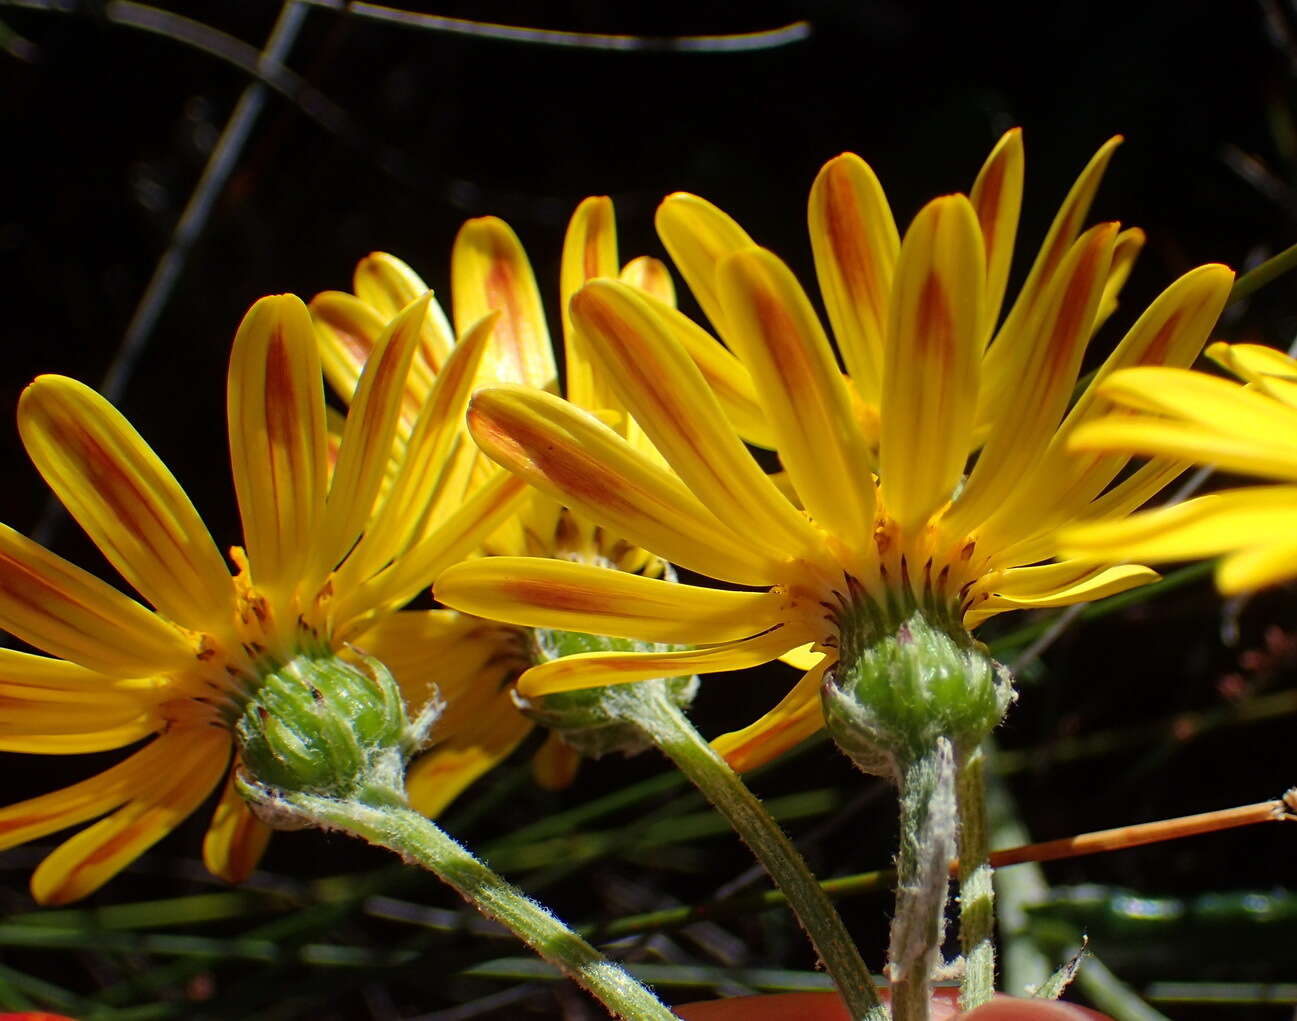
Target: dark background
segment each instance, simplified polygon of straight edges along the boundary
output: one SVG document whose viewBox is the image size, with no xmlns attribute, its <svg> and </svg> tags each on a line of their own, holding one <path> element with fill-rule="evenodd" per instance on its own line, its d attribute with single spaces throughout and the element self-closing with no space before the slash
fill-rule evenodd
<svg viewBox="0 0 1297 1021">
<path fill-rule="evenodd" d="M 1095 343 L 1106 351 L 1149 298 L 1187 268 L 1211 260 L 1246 268 L 1297 239 L 1297 49 L 1293 9 L 1276 3 L 1171 1 L 1029 5 L 805 2 L 744 4 L 452 3 L 423 8 L 441 15 L 562 30 L 661 36 L 752 31 L 807 19 L 809 40 L 749 53 L 682 53 L 657 43 L 633 52 L 597 52 L 451 35 L 312 8 L 286 62 L 306 88 L 271 96 L 115 400 L 186 486 L 222 546 L 238 540 L 223 428 L 228 341 L 247 306 L 263 293 L 348 288 L 353 262 L 373 249 L 401 254 L 439 291 L 447 290 L 450 243 L 464 218 L 491 213 L 506 217 L 529 249 L 544 293 L 556 302 L 558 253 L 569 212 L 587 194 L 610 193 L 617 204 L 623 257 L 661 252 L 651 218 L 661 196 L 683 188 L 713 199 L 811 280 L 804 201 L 818 166 L 843 149 L 858 152 L 877 170 L 902 227 L 929 196 L 968 188 L 989 147 L 1008 126 L 1024 126 L 1028 177 L 1015 280 L 1078 170 L 1110 134 L 1126 134 L 1091 216 L 1143 226 L 1150 238 L 1115 319 Z M 95 384 L 104 378 L 210 150 L 249 79 L 245 71 L 175 38 L 122 24 L 123 6 L 86 3 L 62 11 L 0 6 L 7 54 L 0 55 L 0 284 L 4 303 L 0 414 L 8 417 L 23 386 L 39 372 L 62 372 Z M 1155 737 L 1179 712 L 1236 710 L 1257 693 L 1293 686 L 1292 601 L 1287 591 L 1226 608 L 1202 580 L 1144 606 L 1071 628 L 1022 679 L 1023 696 L 1001 733 L 1004 746 L 1033 751 L 1012 781 L 1032 833 L 1041 838 L 1268 799 L 1295 781 L 1291 718 Z M 1292 880 L 1293 830 L 1273 825 L 1050 867 L 1052 881 L 1122 884 L 1149 894 L 1188 895 L 1210 890 L 1269 889 Z M 706 898 L 747 867 L 741 848 L 714 839 L 645 873 L 645 862 L 617 858 L 546 894 L 576 919 L 628 912 L 609 891 L 630 878 L 652 903 Z M 823 875 L 887 865 L 894 810 L 886 797 L 795 827 Z M 433 966 L 378 979 L 384 997 L 345 982 L 330 1006 L 284 1007 L 277 1016 L 405 1017 L 483 995 L 491 988 L 446 984 Z M 67 521 L 45 515 L 47 494 L 10 428 L 0 429 L 0 517 L 96 571 L 104 561 Z M 207 889 L 192 869 L 206 812 L 92 901 L 105 904 Z M 575 790 L 553 797 L 516 784 L 503 811 L 465 826 L 473 841 L 661 770 L 644 758 L 588 772 Z M 265 865 L 270 876 L 317 876 L 379 866 L 384 859 L 330 838 L 300 834 L 275 839 Z M 696 715 L 708 734 L 739 726 L 775 701 L 787 674 L 709 680 Z M 1218 336 L 1288 346 L 1297 327 L 1297 298 L 1287 277 L 1230 312 Z M 823 745 L 757 779 L 765 795 L 834 785 L 849 805 L 865 783 Z M 174 4 L 173 10 L 259 49 L 280 8 L 268 2 Z M 0 949 L 0 959 L 88 990 L 133 966 L 82 954 L 72 970 L 37 952 Z M 87 776 L 91 764 L 4 757 L 6 801 Z M 750 963 L 811 966 L 788 931 L 760 917 L 733 925 Z M 1063 766 L 1045 752 L 1059 739 L 1147 724 L 1151 735 Z M 40 853 L 21 848 L 0 857 L 0 911 L 27 911 L 26 874 Z M 1293 978 L 1295 933 L 1246 967 L 1220 964 L 1220 977 Z M 846 909 L 871 962 L 881 958 L 886 902 L 866 897 Z M 1200 951 L 1128 976 L 1137 981 L 1213 975 L 1212 951 Z M 220 972 L 202 992 L 179 983 L 165 995 L 212 995 L 210 1016 L 240 1016 L 219 1005 L 228 980 Z M 543 994 L 484 1017 L 556 1009 Z M 384 931 L 351 919 L 350 939 L 382 941 Z M 1213 1009 L 1165 1008 L 1177 1017 L 1211 1017 Z M 460 964 L 474 957 L 459 944 L 443 952 Z M 451 903 L 429 885 L 418 898 Z M 493 791 L 494 777 L 460 803 Z"/>
</svg>

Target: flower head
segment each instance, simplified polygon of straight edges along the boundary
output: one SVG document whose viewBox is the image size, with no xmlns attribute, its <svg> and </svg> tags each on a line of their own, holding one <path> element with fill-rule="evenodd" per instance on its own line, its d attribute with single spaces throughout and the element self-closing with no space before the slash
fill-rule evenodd
<svg viewBox="0 0 1297 1021">
<path fill-rule="evenodd" d="M 230 452 L 245 544 L 230 551 L 233 575 L 182 487 L 120 413 L 94 391 L 69 378 L 42 375 L 23 392 L 18 411 L 21 437 L 38 470 L 86 532 L 151 609 L 8 528 L 0 526 L 0 626 L 53 657 L 0 650 L 0 694 L 6 705 L 0 748 L 35 753 L 101 752 L 153 738 L 117 765 L 72 787 L 0 809 L 0 848 L 14 845 L 104 816 L 57 847 L 34 872 L 32 892 L 43 903 L 66 903 L 98 888 L 189 815 L 229 772 L 235 721 L 264 678 L 300 659 L 325 658 L 411 631 L 399 609 L 443 567 L 471 551 L 505 516 L 522 487 L 504 471 L 482 485 L 471 498 L 415 535 L 394 526 L 393 499 L 414 515 L 438 497 L 435 484 L 409 482 L 430 449 L 436 426 L 413 430 L 401 469 L 385 478 L 401 394 L 417 348 L 425 301 L 417 301 L 382 333 L 359 384 L 330 468 L 321 372 L 313 326 L 304 304 L 290 295 L 257 301 L 245 318 L 233 343 L 228 388 Z M 227 782 L 203 847 L 210 870 L 232 881 L 246 876 L 259 858 L 268 834 Z M 460 415 L 491 327 L 487 320 L 447 359 L 459 372 L 444 371 L 431 397 Z"/>
<path fill-rule="evenodd" d="M 435 745 L 412 766 L 408 780 L 413 805 L 435 816 L 472 782 L 508 755 L 532 731 L 534 720 L 518 710 L 514 681 L 529 665 L 548 657 L 549 637 L 525 628 L 454 611 L 431 611 L 424 619 L 445 630 L 433 659 L 437 669 L 428 675 L 447 704 L 431 738 Z M 494 338 L 478 371 L 477 385 L 512 383 L 550 393 L 559 392 L 554 350 L 534 272 L 516 234 L 500 218 L 484 217 L 468 221 L 457 235 L 450 260 L 453 326 L 433 300 L 423 325 L 422 357 L 408 381 L 402 414 L 407 432 L 453 343 L 453 330 L 462 332 L 487 315 L 494 315 Z M 582 201 L 571 219 L 564 242 L 559 281 L 568 400 L 611 421 L 611 432 L 649 459 L 661 460 L 643 433 L 599 377 L 566 312 L 570 297 L 591 278 L 616 279 L 669 305 L 675 299 L 668 272 L 658 260 L 640 257 L 620 267 L 612 202 L 604 196 Z M 354 293 L 323 292 L 310 303 L 320 334 L 325 371 L 343 400 L 351 400 L 355 383 L 387 321 L 415 295 L 428 290 L 415 271 L 394 256 L 376 252 L 359 261 L 354 277 Z M 611 569 L 638 577 L 661 577 L 666 566 L 660 558 L 535 490 L 527 502 L 485 542 L 484 552 L 498 556 L 538 557 Z M 497 469 L 466 436 L 455 439 L 446 464 L 454 481 L 444 491 L 452 502 L 474 491 L 485 471 Z M 557 789 L 571 780 L 580 761 L 576 750 L 552 732 L 533 761 L 535 776 L 543 786 Z M 400 648 L 384 648 L 375 654 L 405 660 Z"/>
<path fill-rule="evenodd" d="M 1066 532 L 1061 539 L 1071 555 L 1163 562 L 1224 554 L 1215 572 L 1220 591 L 1233 596 L 1297 577 L 1297 360 L 1263 345 L 1215 343 L 1206 354 L 1246 382 L 1240 383 L 1181 368 L 1131 368 L 1115 374 L 1101 386 L 1102 397 L 1121 410 L 1086 425 L 1073 436 L 1069 445 L 1077 451 L 1155 456 L 1163 463 L 1195 462 L 1275 481 L 1276 485 L 1233 488 L 1118 520 L 1077 527 Z"/>
<path fill-rule="evenodd" d="M 811 645 L 805 678 L 762 720 L 717 740 L 733 764 L 746 767 L 768 759 L 821 727 L 820 689 L 826 675 L 844 669 L 842 646 L 879 636 L 914 612 L 960 635 L 1005 610 L 1088 601 L 1156 577 L 1147 568 L 1066 559 L 1054 562 L 1056 528 L 1067 521 L 1123 515 L 1155 493 L 1175 472 L 1163 467 L 1140 471 L 1111 488 L 1126 459 L 1071 456 L 1066 437 L 1109 405 L 1091 389 L 1068 409 L 1085 346 L 1111 311 L 1143 235 L 1108 223 L 1080 230 L 1116 139 L 1099 150 L 1065 199 L 1015 301 L 1000 319 L 1021 196 L 1023 155 L 1015 130 L 996 145 L 969 194 L 936 198 L 921 210 L 901 239 L 877 178 L 863 161 L 849 153 L 828 162 L 812 188 L 808 219 L 821 289 L 846 370 L 844 375 L 809 299 L 790 270 L 725 214 L 695 195 L 672 195 L 658 209 L 658 232 L 716 331 L 736 357 L 701 368 L 695 350 L 723 351 L 681 313 L 612 280 L 591 281 L 572 300 L 573 325 L 618 395 L 667 462 L 647 458 L 594 418 L 551 395 L 515 387 L 480 391 L 470 405 L 470 428 L 486 453 L 549 494 L 679 566 L 752 591 L 724 591 L 593 572 L 581 566 L 488 560 L 453 567 L 436 583 L 438 596 L 452 605 L 500 619 L 655 641 L 699 644 L 694 650 L 651 655 L 584 655 L 537 666 L 519 682 L 523 694 L 625 682 L 644 677 L 739 669 Z M 1214 264 L 1195 269 L 1174 283 L 1139 317 L 1098 373 L 1143 363 L 1185 365 L 1194 359 L 1226 299 L 1233 273 Z M 760 469 L 738 433 L 755 418 L 765 432 L 744 436 L 777 448 L 785 473 L 773 479 Z"/>
</svg>

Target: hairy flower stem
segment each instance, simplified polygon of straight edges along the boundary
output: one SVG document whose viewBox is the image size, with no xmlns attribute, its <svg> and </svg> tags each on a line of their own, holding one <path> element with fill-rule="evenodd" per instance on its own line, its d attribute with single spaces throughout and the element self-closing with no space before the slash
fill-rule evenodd
<svg viewBox="0 0 1297 1021">
<path fill-rule="evenodd" d="M 893 1021 L 928 1021 L 931 983 L 944 933 L 944 914 L 948 893 L 948 869 L 955 850 L 956 810 L 954 749 L 948 738 L 938 738 L 934 747 L 901 766 L 899 778 L 900 826 L 895 912 L 890 935 L 888 970 L 891 981 Z"/>
<path fill-rule="evenodd" d="M 631 1021 L 675 1021 L 675 1016 L 652 992 L 607 958 L 535 901 L 487 867 L 429 819 L 403 805 L 334 798 L 264 788 L 252 796 L 257 801 L 269 794 L 276 808 L 296 813 L 320 827 L 341 830 L 387 848 L 436 874 L 485 916 L 500 921 L 536 952 L 590 992 L 615 1016 Z"/>
<path fill-rule="evenodd" d="M 840 992 L 854 1021 L 886 1021 L 888 1014 L 877 994 L 871 976 L 835 909 L 791 840 L 726 762 L 709 745 L 677 705 L 664 695 L 660 687 L 648 684 L 621 685 L 615 710 L 621 719 L 640 728 L 701 791 L 744 840 L 784 894 Z"/>
<path fill-rule="evenodd" d="M 959 822 L 960 939 L 965 962 L 965 972 L 961 986 L 959 1004 L 961 1010 L 968 1011 L 990 1000 L 994 992 L 995 962 L 994 925 L 994 893 L 989 855 L 985 779 L 985 756 L 982 748 L 977 748 L 956 769 L 956 794 Z"/>
</svg>

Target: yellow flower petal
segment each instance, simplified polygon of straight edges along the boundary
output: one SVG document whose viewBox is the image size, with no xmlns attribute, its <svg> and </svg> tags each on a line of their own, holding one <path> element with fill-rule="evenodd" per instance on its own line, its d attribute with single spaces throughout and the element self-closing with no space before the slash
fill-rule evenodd
<svg viewBox="0 0 1297 1021">
<path fill-rule="evenodd" d="M 467 221 L 457 235 L 452 252 L 452 293 L 456 333 L 461 335 L 493 310 L 501 313 L 495 332 L 492 363 L 483 369 L 484 380 L 526 384 L 551 391 L 557 387 L 556 369 L 540 297 L 532 269 L 519 240 L 507 224 L 495 217 L 483 217 Z"/>
<path fill-rule="evenodd" d="M 230 744 L 225 731 L 206 728 L 193 734 L 176 734 L 186 745 L 175 749 L 174 758 L 163 771 L 151 777 L 151 783 L 126 806 L 64 842 L 39 865 L 31 879 L 32 896 L 42 905 L 64 905 L 96 890 L 172 830 L 208 796 L 227 766 Z"/>
<path fill-rule="evenodd" d="M 1187 423 L 1216 428 L 1238 439 L 1257 438 L 1259 442 L 1280 445 L 1297 434 L 1297 410 L 1262 393 L 1231 381 L 1184 369 L 1145 366 L 1120 371 L 1107 378 L 1101 386 L 1101 395 L 1121 406 L 1180 419 Z"/>
<path fill-rule="evenodd" d="M 1033 343 L 1030 321 L 1038 315 L 1038 306 L 1064 257 L 1080 232 L 1103 174 L 1113 152 L 1123 139 L 1117 135 L 1098 150 L 1074 184 L 1054 220 L 1012 307 L 986 355 L 983 373 L 981 408 L 978 415 L 979 426 L 987 422 L 989 410 L 1001 406 L 1006 392 L 1018 385 L 1004 363 L 1019 357 L 1019 348 Z"/>
<path fill-rule="evenodd" d="M 332 473 L 319 534 L 319 544 L 311 559 L 320 575 L 303 583 L 312 589 L 341 561 L 367 527 L 386 472 L 395 436 L 400 403 L 419 340 L 419 326 L 425 317 L 430 295 L 426 293 L 393 319 L 377 342 L 367 361 L 346 419 L 335 466 Z"/>
<path fill-rule="evenodd" d="M 26 642 L 54 656 L 67 659 L 88 669 L 118 677 L 133 678 L 179 670 L 194 664 L 197 649 L 177 628 L 95 577 L 50 552 L 6 526 L 0 525 L 0 625 Z"/>
<path fill-rule="evenodd" d="M 162 677 L 123 677 L 101 673 L 65 660 L 0 648 L 0 694 L 39 691 L 42 697 L 73 702 L 103 698 L 126 700 L 145 705 L 170 697 L 173 690 L 168 680 Z"/>
<path fill-rule="evenodd" d="M 384 321 L 390 321 L 412 302 L 429 292 L 430 288 L 414 270 L 401 259 L 384 252 L 372 252 L 358 262 L 353 275 L 353 285 L 356 297 L 373 308 Z"/>
<path fill-rule="evenodd" d="M 0 850 L 20 845 L 104 814 L 127 802 L 159 778 L 173 775 L 178 762 L 188 754 L 194 735 L 192 730 L 173 729 L 117 764 L 89 779 L 57 791 L 0 808 Z M 208 731 L 228 744 L 228 735 L 214 730 Z"/>
<path fill-rule="evenodd" d="M 816 270 L 830 323 L 852 380 L 867 402 L 878 403 L 893 273 L 900 244 L 899 233 L 885 194 L 872 169 L 856 154 L 845 153 L 827 162 L 812 184 L 807 212 Z"/>
<path fill-rule="evenodd" d="M 1118 234 L 1106 285 L 1095 320 L 1095 331 L 1105 322 L 1117 308 L 1119 295 L 1127 280 L 1135 262 L 1146 241 L 1146 234 L 1138 228 L 1128 228 Z"/>
<path fill-rule="evenodd" d="M 639 256 L 626 264 L 618 275 L 621 281 L 642 291 L 658 301 L 672 307 L 676 307 L 676 291 L 668 267 L 660 260 L 647 256 Z"/>
<path fill-rule="evenodd" d="M 817 665 L 824 659 L 825 653 L 818 651 L 813 643 L 808 643 L 781 655 L 778 660 L 802 672 L 810 670 Z"/>
<path fill-rule="evenodd" d="M 19 404 L 19 429 L 32 460 L 60 500 L 125 579 L 166 616 L 190 629 L 212 629 L 214 621 L 223 621 L 232 597 L 231 576 L 204 523 L 173 476 L 120 413 L 96 392 L 73 380 L 57 376 L 41 376 L 24 391 Z"/>
<path fill-rule="evenodd" d="M 1158 580 L 1160 575 L 1148 568 L 1136 565 L 1125 565 L 1108 568 L 1086 561 L 1077 563 L 1072 561 L 1016 569 L 1006 572 L 994 587 L 994 593 L 970 596 L 971 609 L 963 616 L 964 627 L 971 630 L 990 617 L 1009 610 L 1055 607 L 1095 601 Z"/>
<path fill-rule="evenodd" d="M 1088 423 L 1073 434 L 1071 445 L 1073 450 L 1136 453 L 1211 464 L 1239 472 L 1273 478 L 1297 480 L 1297 446 L 1290 442 L 1266 442 L 1237 435 L 1209 425 L 1140 417 L 1122 416 Z"/>
<path fill-rule="evenodd" d="M 266 297 L 254 304 L 242 322 L 234 340 L 227 391 L 231 459 L 246 548 L 254 583 L 284 598 L 304 574 L 323 509 L 327 483 L 327 441 L 319 355 L 310 317 L 304 305 L 293 295 Z"/>
<path fill-rule="evenodd" d="M 1285 537 L 1291 533 L 1293 520 L 1297 519 L 1297 486 L 1257 486 L 1208 495 L 1168 507 L 1158 508 L 1121 520 L 1096 522 L 1064 530 L 1059 544 L 1068 556 L 1161 562 L 1209 556 L 1254 545 L 1259 538 Z"/>
<path fill-rule="evenodd" d="M 723 259 L 717 270 L 717 289 L 732 333 L 731 342 L 750 371 L 778 439 L 780 457 L 814 522 L 849 543 L 872 533 L 874 521 L 874 485 L 870 470 L 870 449 L 857 424 L 848 389 L 814 311 L 792 272 L 772 253 L 752 247 Z"/>
<path fill-rule="evenodd" d="M 774 450 L 778 441 L 763 407 L 748 369 L 717 340 L 682 314 L 667 306 L 658 304 L 660 319 L 674 338 L 687 352 L 703 376 L 734 430 L 748 443 Z"/>
<path fill-rule="evenodd" d="M 152 712 L 147 712 L 120 726 L 73 734 L 45 732 L 30 734 L 16 734 L 0 733 L 0 751 L 57 756 L 107 751 L 126 747 L 158 731 L 159 720 Z"/>
<path fill-rule="evenodd" d="M 570 299 L 588 281 L 602 277 L 617 278 L 619 271 L 615 220 L 612 201 L 604 196 L 586 198 L 578 207 L 570 221 L 564 241 L 560 267 L 560 306 L 565 344 L 567 381 L 566 392 L 568 399 L 579 406 L 590 410 L 608 407 L 591 366 L 589 354 L 573 331 L 569 308 Z"/>
<path fill-rule="evenodd" d="M 826 670 L 836 662 L 825 659 L 806 673 L 793 688 L 775 707 L 749 726 L 720 736 L 711 742 L 713 748 L 738 772 L 746 772 L 774 760 L 820 730 L 824 726 L 821 708 L 820 690 Z"/>
<path fill-rule="evenodd" d="M 144 733 L 165 728 L 165 720 L 154 708 L 118 694 L 114 697 L 92 696 L 75 703 L 46 697 L 38 688 L 19 693 L 11 688 L 0 692 L 0 735 L 49 734 L 91 734 L 98 731 L 113 730 L 134 724 Z"/>
<path fill-rule="evenodd" d="M 1217 585 L 1222 594 L 1231 596 L 1253 591 L 1286 581 L 1297 575 L 1297 541 L 1289 540 L 1266 544 L 1258 548 L 1248 549 L 1226 556 L 1217 567 L 1216 576 Z"/>
<path fill-rule="evenodd" d="M 1001 137 L 980 170 L 969 196 L 977 216 L 985 244 L 987 269 L 986 300 L 984 311 L 983 344 L 988 341 L 993 333 L 1002 305 L 1010 269 L 1021 206 L 1025 167 L 1021 128 L 1012 128 Z"/>
<path fill-rule="evenodd" d="M 790 642 L 797 641 L 797 636 L 788 628 L 777 626 L 772 630 L 750 638 L 688 650 L 661 652 L 622 653 L 596 652 L 573 654 L 535 666 L 523 673 L 518 682 L 518 692 L 525 697 L 537 697 L 562 692 L 661 678 L 740 670 L 770 662 L 788 649 Z"/>
<path fill-rule="evenodd" d="M 781 622 L 783 597 L 776 592 L 740 592 L 715 590 L 660 580 L 587 564 L 528 557 L 495 557 L 454 565 L 439 576 L 433 595 L 448 606 L 491 619 L 519 625 L 554 628 L 643 641 L 689 644 L 726 642 L 755 635 Z"/>
<path fill-rule="evenodd" d="M 574 781 L 582 760 L 580 753 L 566 744 L 557 732 L 551 732 L 532 759 L 532 767 L 533 777 L 538 786 L 548 791 L 559 791 L 567 788 Z"/>
<path fill-rule="evenodd" d="M 1297 361 L 1285 353 L 1267 346 L 1247 343 L 1231 344 L 1216 341 L 1207 347 L 1205 354 L 1220 365 L 1242 378 L 1252 382 L 1257 382 L 1271 376 L 1292 380 L 1297 379 Z"/>
<path fill-rule="evenodd" d="M 553 498 L 596 521 L 613 532 L 673 562 L 704 574 L 741 584 L 772 584 L 781 566 L 752 555 L 747 542 L 716 519 L 677 478 L 637 451 L 591 416 L 552 396 L 519 387 L 480 390 L 469 405 L 469 427 L 479 445 L 488 455 Z"/>
<path fill-rule="evenodd" d="M 1040 305 L 1040 317 L 1028 324 L 1034 343 L 1018 348 L 1019 358 L 1004 363 L 1004 368 L 1017 381 L 1015 387 L 1003 389 L 1003 405 L 991 412 L 991 430 L 954 508 L 946 518 L 952 534 L 968 533 L 1015 491 L 1017 484 L 1047 448 L 1070 400 L 1106 281 L 1117 230 L 1115 224 L 1104 224 L 1091 229 L 1077 241 L 1062 263 Z"/>
<path fill-rule="evenodd" d="M 1119 135 L 1110 139 L 1096 152 L 1073 185 L 1054 219 L 1003 329 L 1008 333 L 1016 317 L 1029 316 L 1063 258 L 1079 234 L 1111 157 L 1123 140 Z"/>
<path fill-rule="evenodd" d="M 595 360 L 619 396 L 678 475 L 712 513 L 746 538 L 762 557 L 776 561 L 792 553 L 811 557 L 820 544 L 814 530 L 774 487 L 733 430 L 697 367 L 646 299 L 618 281 L 594 281 L 572 300 L 572 315 L 581 332 L 591 338 Z M 675 316 L 679 313 L 660 307 L 664 315 Z"/>
<path fill-rule="evenodd" d="M 335 641 L 353 640 L 373 623 L 374 616 L 395 610 L 431 584 L 441 571 L 476 551 L 489 535 L 514 512 L 518 502 L 527 491 L 524 481 L 506 472 L 498 472 L 491 480 L 476 489 L 464 503 L 388 567 L 366 582 L 353 586 L 340 597 L 334 611 L 336 622 L 347 622 L 335 636 Z"/>
<path fill-rule="evenodd" d="M 416 423 L 395 476 L 377 512 L 369 517 L 364 535 L 339 573 L 339 587 L 368 577 L 426 535 L 438 522 L 431 512 L 438 502 L 442 488 L 452 483 L 454 476 L 453 442 L 464 435 L 463 419 L 468 400 L 499 314 L 491 313 L 472 327 L 450 355 L 434 383 Z"/>
<path fill-rule="evenodd" d="M 881 411 L 880 467 L 884 501 L 890 514 L 904 530 L 915 529 L 948 500 L 962 472 L 970 448 L 978 395 L 980 336 L 985 296 L 985 254 L 977 219 L 968 199 L 957 195 L 934 200 L 918 214 L 903 240 L 898 262 L 886 348 Z M 801 481 L 794 475 L 800 493 Z"/>
<path fill-rule="evenodd" d="M 1089 504 L 1104 491 L 1130 459 L 1126 454 L 1078 453 L 1068 448 L 1069 437 L 1081 424 L 1109 413 L 1115 405 L 1100 395 L 1099 384 L 1119 368 L 1141 365 L 1186 366 L 1195 359 L 1223 307 L 1233 282 L 1233 272 L 1221 265 L 1206 265 L 1186 273 L 1163 292 L 1140 317 L 1099 370 L 1096 377 L 1068 413 L 1046 452 L 1015 492 L 979 529 L 979 541 L 989 548 L 1003 549 L 1040 532 L 1049 532 L 1066 521 L 1086 516 Z"/>
<path fill-rule="evenodd" d="M 700 197 L 685 193 L 673 193 L 660 204 L 655 217 L 655 222 L 659 236 L 698 303 L 718 334 L 729 343 L 729 332 L 716 284 L 716 267 L 724 256 L 756 244 L 743 229 L 727 214 Z"/>
<path fill-rule="evenodd" d="M 262 857 L 272 831 L 253 815 L 247 803 L 239 793 L 235 785 L 235 770 L 231 769 L 203 842 L 203 861 L 210 872 L 229 883 L 240 883 L 248 878 Z"/>
<path fill-rule="evenodd" d="M 407 791 L 411 806 L 424 815 L 435 818 L 471 784 L 506 758 L 531 731 L 534 725 L 524 717 L 505 699 L 500 699 L 500 711 L 483 717 L 483 726 L 474 729 L 473 734 L 463 734 L 449 740 L 417 759 L 407 774 Z"/>
<path fill-rule="evenodd" d="M 387 323 L 373 308 L 351 295 L 340 292 L 325 292 L 313 298 L 309 307 L 318 337 L 323 371 L 330 385 L 341 399 L 349 405 L 352 400 L 363 368 Z M 401 439 L 406 438 L 425 401 L 426 395 L 432 384 L 433 370 L 420 358 L 412 366 L 401 408 Z"/>
<path fill-rule="evenodd" d="M 397 429 L 397 415 L 419 339 L 419 323 L 423 322 L 431 294 L 423 295 L 389 323 L 366 362 L 342 431 L 342 439 L 331 479 L 319 533 L 319 544 L 311 557 L 320 576 L 310 578 L 310 589 L 323 580 L 323 574 L 333 570 L 367 528 L 383 481 Z"/>
<path fill-rule="evenodd" d="M 354 274 L 355 293 L 362 300 L 376 309 L 385 323 L 395 317 L 412 302 L 426 294 L 431 295 L 431 290 L 414 270 L 401 260 L 387 253 L 376 252 L 359 261 Z M 419 326 L 421 363 L 432 373 L 439 371 L 454 344 L 454 335 L 445 314 L 434 297 L 428 303 L 426 316 Z"/>
</svg>

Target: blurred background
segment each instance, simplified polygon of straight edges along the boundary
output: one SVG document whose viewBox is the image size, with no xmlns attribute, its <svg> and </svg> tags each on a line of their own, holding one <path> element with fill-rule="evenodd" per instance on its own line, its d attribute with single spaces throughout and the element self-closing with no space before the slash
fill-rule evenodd
<svg viewBox="0 0 1297 1021">
<path fill-rule="evenodd" d="M 902 227 L 930 196 L 967 188 L 996 138 L 1014 124 L 1025 128 L 1027 183 L 1014 280 L 1020 279 L 1072 179 L 1106 137 L 1126 135 L 1090 216 L 1144 227 L 1150 242 L 1089 361 L 1096 362 L 1155 293 L 1191 266 L 1216 260 L 1244 270 L 1297 240 L 1297 12 L 1276 0 L 1206 0 L 1018 5 L 802 0 L 748 3 L 408 3 L 407 12 L 588 36 L 539 36 L 318 2 L 159 3 L 0 0 L 0 274 L 5 312 L 0 417 L 8 421 L 22 387 L 40 372 L 66 373 L 105 389 L 182 481 L 222 546 L 239 541 L 223 426 L 228 345 L 243 311 L 263 293 L 349 289 L 353 263 L 373 249 L 398 253 L 444 294 L 453 235 L 467 217 L 499 214 L 518 232 L 555 307 L 560 245 L 569 213 L 588 194 L 611 194 L 618 212 L 622 256 L 665 255 L 652 230 L 653 209 L 667 192 L 689 189 L 719 204 L 811 281 L 804 201 L 819 165 L 844 149 L 860 153 L 879 175 Z M 457 904 L 431 880 L 403 875 L 382 854 L 312 833 L 278 837 L 245 895 L 226 892 L 199 864 L 204 811 L 74 914 L 33 916 L 26 878 L 50 844 L 0 853 L 0 1008 L 38 1003 L 105 1017 L 429 1018 L 594 1017 L 593 1008 L 567 988 L 486 964 L 517 950 L 452 912 Z M 1264 800 L 1297 781 L 1292 742 L 1297 635 L 1291 591 L 1225 605 L 1201 571 L 1086 618 L 1007 620 L 986 636 L 1018 670 L 1022 696 L 1000 734 L 1003 770 L 1027 831 L 1037 839 Z M 1054 954 L 1085 928 L 1099 957 L 1172 1018 L 1292 1017 L 1297 967 L 1293 829 L 1265 826 L 1047 867 L 1052 885 L 1101 884 L 1039 913 L 1036 939 Z M 466 793 L 446 824 L 572 921 L 596 923 L 764 887 L 741 848 L 651 755 L 585 770 L 572 790 L 550 795 L 532 786 L 522 756 Z M 756 777 L 823 877 L 887 867 L 895 834 L 892 795 L 818 743 Z M 785 913 L 749 909 L 677 932 L 651 928 L 617 948 L 626 959 L 674 969 L 661 988 L 674 1002 L 801 981 L 751 969 L 811 970 L 813 963 Z M 46 491 L 9 426 L 0 429 L 0 518 L 110 579 L 114 574 L 71 522 L 50 510 Z M 704 684 L 695 716 L 709 735 L 738 727 L 775 702 L 791 677 L 779 670 Z M 1297 290 L 1284 277 L 1229 311 L 1216 335 L 1288 348 L 1297 333 Z M 113 756 L 61 761 L 0 758 L 6 802 L 84 778 Z M 881 963 L 889 899 L 883 891 L 845 899 L 843 910 L 871 963 Z M 612 45 L 588 33 L 636 37 Z"/>
</svg>

